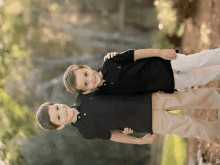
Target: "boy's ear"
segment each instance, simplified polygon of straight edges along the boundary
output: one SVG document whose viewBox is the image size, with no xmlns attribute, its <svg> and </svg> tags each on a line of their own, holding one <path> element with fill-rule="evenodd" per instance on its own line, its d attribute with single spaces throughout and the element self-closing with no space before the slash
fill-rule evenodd
<svg viewBox="0 0 220 165">
<path fill-rule="evenodd" d="M 91 69 L 88 65 L 82 65 L 84 68 L 92 70 Z"/>
<path fill-rule="evenodd" d="M 91 92 L 91 90 L 87 90 L 87 91 L 81 93 L 83 94 L 87 94 Z"/>
<path fill-rule="evenodd" d="M 64 128 L 65 126 L 66 125 L 61 125 L 56 129 L 59 130 L 60 130 Z"/>
</svg>

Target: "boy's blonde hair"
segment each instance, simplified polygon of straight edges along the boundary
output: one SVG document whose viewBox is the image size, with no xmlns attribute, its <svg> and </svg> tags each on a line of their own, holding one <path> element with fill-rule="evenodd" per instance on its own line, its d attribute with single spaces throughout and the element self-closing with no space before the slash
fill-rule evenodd
<svg viewBox="0 0 220 165">
<path fill-rule="evenodd" d="M 60 126 L 53 123 L 50 121 L 50 117 L 48 113 L 48 110 L 50 105 L 54 105 L 56 103 L 49 102 L 45 102 L 47 103 L 42 104 L 37 111 L 36 115 L 37 121 L 39 125 L 42 129 L 49 130 L 53 130 L 58 128 Z"/>
<path fill-rule="evenodd" d="M 75 72 L 76 70 L 86 68 L 84 65 L 71 65 L 65 72 L 63 77 L 63 81 L 65 86 L 67 90 L 68 91 L 74 94 L 77 93 L 81 93 L 85 91 L 75 89 L 76 79 Z"/>
</svg>

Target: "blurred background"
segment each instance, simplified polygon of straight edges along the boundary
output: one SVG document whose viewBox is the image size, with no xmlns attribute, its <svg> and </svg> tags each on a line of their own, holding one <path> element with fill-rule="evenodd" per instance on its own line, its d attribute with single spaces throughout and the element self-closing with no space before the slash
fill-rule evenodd
<svg viewBox="0 0 220 165">
<path fill-rule="evenodd" d="M 179 165 L 209 163 L 218 164 L 220 152 L 219 146 L 195 139 L 184 139 L 173 135 L 161 136 L 156 144 L 139 146 L 140 145 L 123 144 L 99 140 L 86 140 L 81 137 L 76 129 L 69 125 L 61 131 L 44 131 L 39 128 L 36 121 L 35 114 L 40 105 L 47 101 L 62 103 L 70 105 L 74 103 L 75 95 L 66 91 L 62 79 L 63 74 L 70 64 L 86 64 L 95 69 L 102 64 L 104 56 L 110 52 L 120 52 L 130 49 L 152 48 L 161 49 L 171 48 L 179 49 L 181 53 L 187 54 L 199 52 L 203 50 L 220 47 L 219 35 L 220 31 L 220 2 L 216 0 L 0 0 L 0 105 L 0 165 L 77 165 L 150 165 Z M 209 114 L 198 111 L 184 111 L 186 115 L 196 115 L 207 120 L 216 121 L 217 110 Z M 213 82 L 208 86 L 219 87 L 219 82 Z M 180 110 L 173 113 L 182 113 Z M 133 134 L 140 137 L 144 135 Z"/>
</svg>

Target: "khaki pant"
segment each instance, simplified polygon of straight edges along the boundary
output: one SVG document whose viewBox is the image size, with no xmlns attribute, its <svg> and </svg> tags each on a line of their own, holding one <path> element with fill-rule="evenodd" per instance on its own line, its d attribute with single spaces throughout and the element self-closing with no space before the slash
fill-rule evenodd
<svg viewBox="0 0 220 165">
<path fill-rule="evenodd" d="M 152 93 L 152 108 L 153 122 L 152 120 L 153 133 L 165 135 L 168 134 L 174 134 L 178 136 L 186 138 L 193 137 L 201 139 L 220 144 L 220 123 L 216 123 L 210 122 L 203 120 L 182 115 L 173 114 L 167 111 L 176 110 L 183 110 L 189 108 L 197 108 L 220 109 L 220 88 L 214 89 L 216 88 L 197 88 L 199 89 L 194 89 L 188 92 L 183 92 L 179 91 L 172 94 L 160 93 Z"/>
</svg>

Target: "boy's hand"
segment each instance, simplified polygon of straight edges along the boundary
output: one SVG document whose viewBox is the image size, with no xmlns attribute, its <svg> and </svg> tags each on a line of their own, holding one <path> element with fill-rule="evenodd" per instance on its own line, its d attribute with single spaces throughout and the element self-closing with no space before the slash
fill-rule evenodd
<svg viewBox="0 0 220 165">
<path fill-rule="evenodd" d="M 119 53 L 115 52 L 110 52 L 112 53 L 108 53 L 105 57 L 104 55 L 104 62 L 108 57 L 108 59 L 112 58 Z"/>
<path fill-rule="evenodd" d="M 161 50 L 160 57 L 166 60 L 172 60 L 177 58 L 177 55 L 175 50 L 173 49 L 163 49 L 165 50 Z"/>
<path fill-rule="evenodd" d="M 124 132 L 123 130 L 122 133 L 127 134 L 129 134 L 133 133 L 133 130 L 129 128 L 124 128 Z"/>
</svg>

